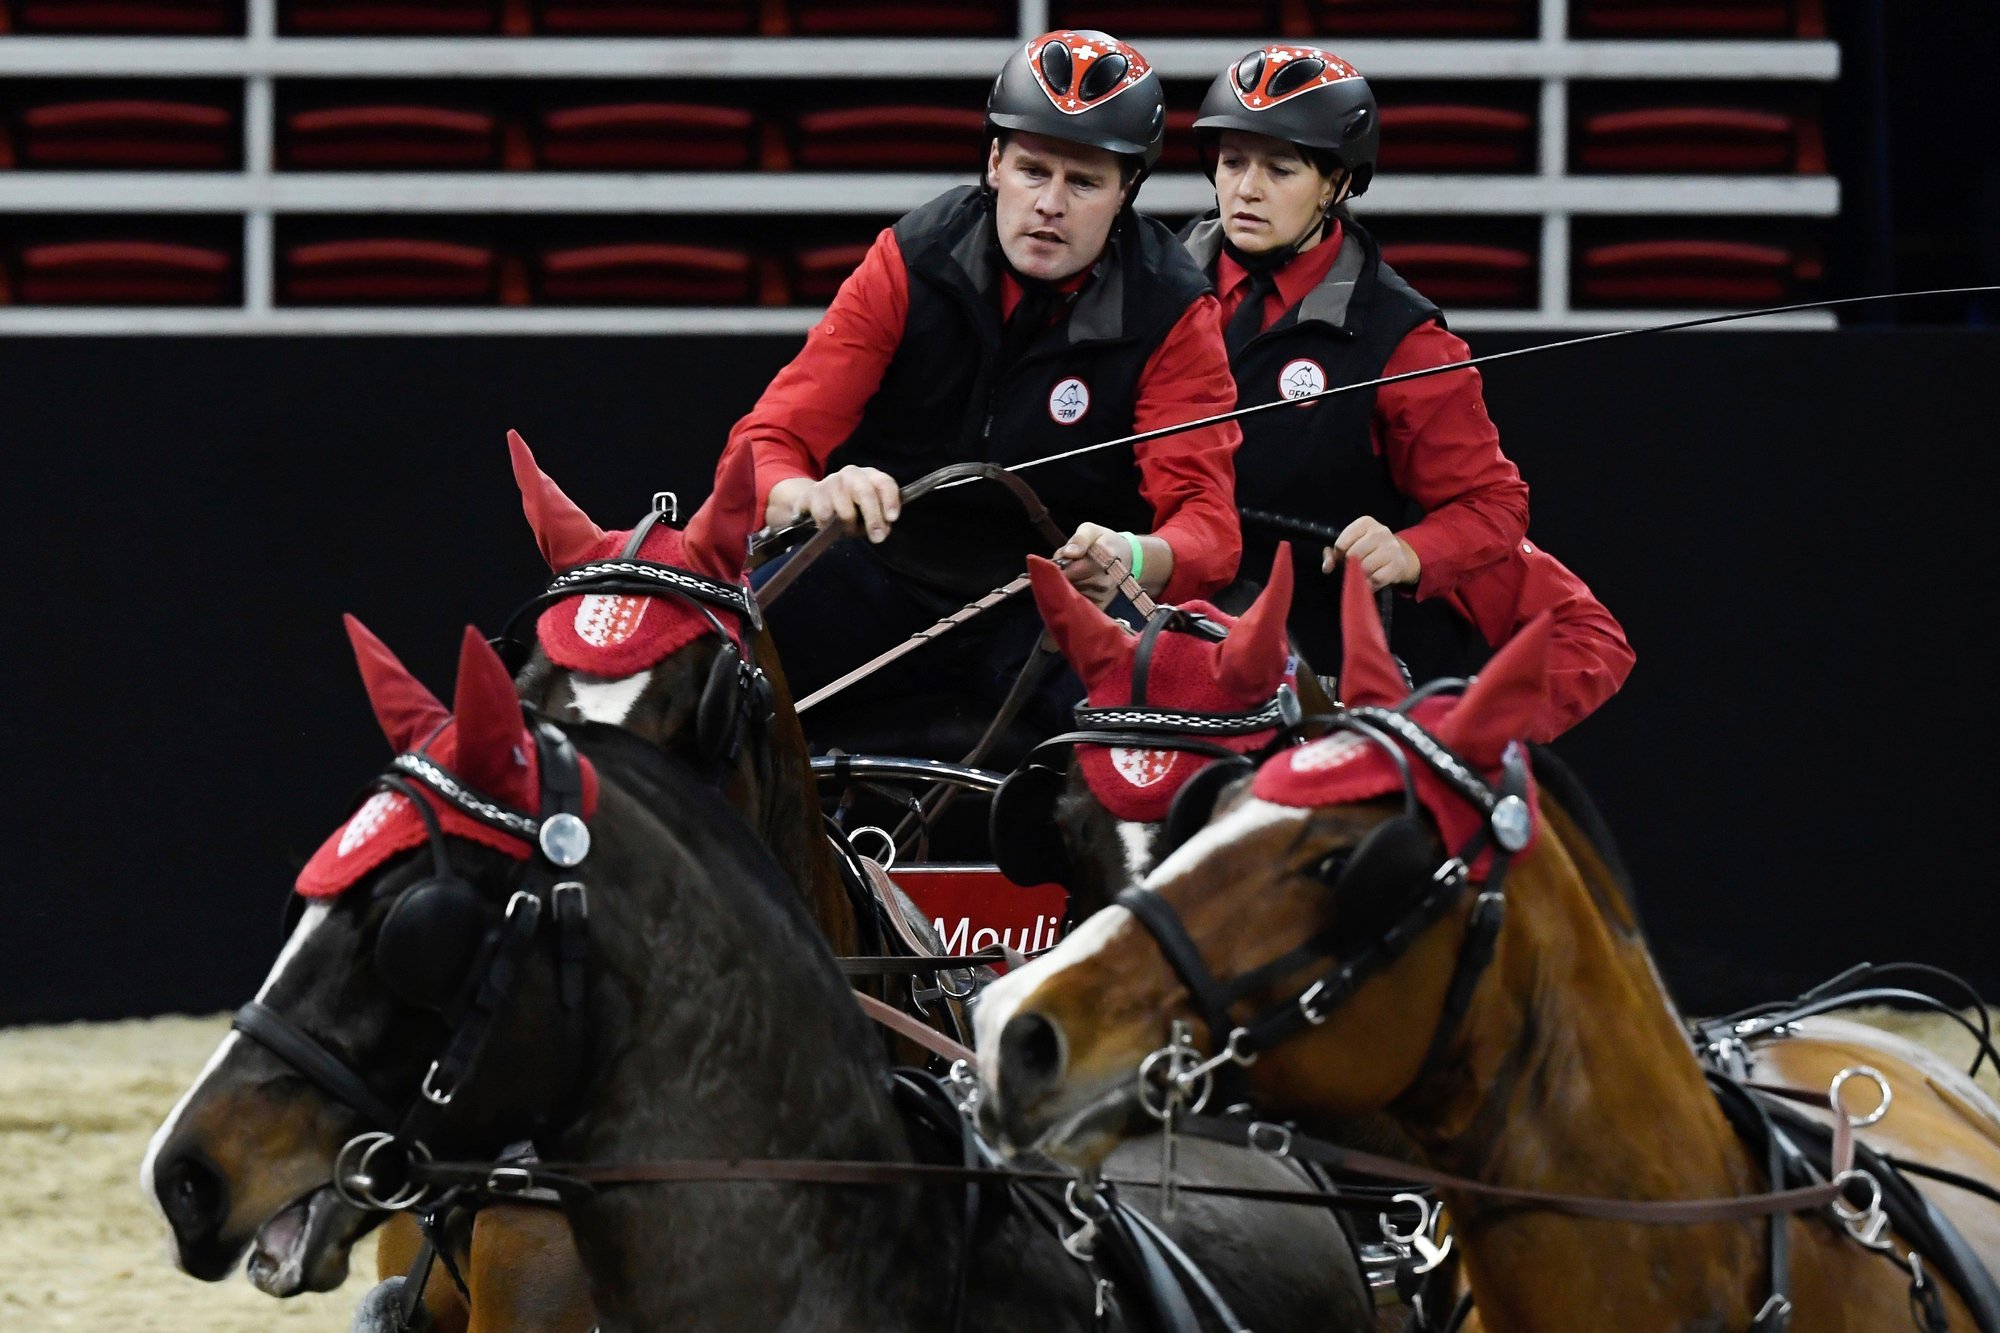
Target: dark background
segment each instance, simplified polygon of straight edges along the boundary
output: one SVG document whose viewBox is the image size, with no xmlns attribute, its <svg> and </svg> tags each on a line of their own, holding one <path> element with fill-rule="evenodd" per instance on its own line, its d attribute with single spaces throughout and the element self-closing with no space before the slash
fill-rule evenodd
<svg viewBox="0 0 2000 1333">
<path fill-rule="evenodd" d="M 5 507 L 8 852 L 0 918 L 0 1022 L 219 1009 L 248 997 L 276 950 L 281 906 L 295 867 L 342 818 L 353 791 L 385 758 L 337 622 L 340 610 L 358 612 L 443 693 L 462 624 L 490 630 L 545 578 L 510 482 L 503 431 L 518 426 L 556 477 L 607 526 L 629 526 L 657 487 L 698 499 L 727 428 L 796 345 L 796 339 L 137 339 L 12 341 L 0 361 L 0 435 L 11 470 Z M 1629 687 L 1560 747 L 1594 787 L 1634 866 L 1649 930 L 1684 1004 L 1697 1011 L 1792 991 L 1852 961 L 1907 956 L 1962 969 L 2000 993 L 1987 640 L 2000 331 L 1681 334 L 1522 358 L 1488 372 L 1491 408 L 1533 488 L 1534 535 L 1586 577 L 1627 627 L 1640 659 Z"/>
</svg>

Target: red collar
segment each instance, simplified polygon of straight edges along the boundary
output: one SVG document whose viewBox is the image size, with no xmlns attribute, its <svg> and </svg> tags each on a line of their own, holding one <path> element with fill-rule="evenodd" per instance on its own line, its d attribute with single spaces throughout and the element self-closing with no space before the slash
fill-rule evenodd
<svg viewBox="0 0 2000 1333">
<path fill-rule="evenodd" d="M 1023 295 L 1022 287 L 1012 274 L 1003 270 L 1000 288 L 1002 321 L 1011 318 Z M 1095 268 L 1093 264 L 1070 278 L 1053 285 L 1054 290 L 1069 294 L 1077 293 L 1089 280 Z"/>
<path fill-rule="evenodd" d="M 1295 257 L 1277 271 L 1276 283 L 1283 310 L 1297 305 L 1326 278 L 1339 254 L 1343 238 L 1342 224 L 1336 219 L 1327 235 L 1319 244 Z M 1218 255 L 1216 279 L 1217 292 L 1226 302 L 1249 278 L 1248 271 L 1225 251 Z"/>
</svg>

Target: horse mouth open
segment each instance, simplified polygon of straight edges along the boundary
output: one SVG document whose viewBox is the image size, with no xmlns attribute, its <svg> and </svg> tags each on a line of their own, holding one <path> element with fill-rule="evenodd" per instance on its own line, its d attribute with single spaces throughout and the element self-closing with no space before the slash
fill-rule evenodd
<svg viewBox="0 0 2000 1333">
<path fill-rule="evenodd" d="M 252 1284 L 267 1295 L 278 1297 L 333 1290 L 346 1280 L 353 1245 L 379 1218 L 341 1200 L 330 1184 L 318 1186 L 295 1199 L 259 1226 L 252 1240 L 246 1271 Z"/>
</svg>

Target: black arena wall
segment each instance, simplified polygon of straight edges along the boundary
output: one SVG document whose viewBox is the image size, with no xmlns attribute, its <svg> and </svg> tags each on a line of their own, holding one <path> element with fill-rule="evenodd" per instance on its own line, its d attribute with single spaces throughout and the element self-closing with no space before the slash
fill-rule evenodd
<svg viewBox="0 0 2000 1333">
<path fill-rule="evenodd" d="M 0 914 L 0 1022 L 223 1009 L 249 997 L 274 953 L 289 879 L 384 758 L 337 619 L 353 609 L 442 690 L 465 622 L 489 631 L 544 578 L 508 472 L 503 431 L 519 427 L 552 473 L 607 526 L 629 526 L 657 488 L 699 500 L 726 432 L 797 339 L 367 339 L 0 340 L 0 446 L 5 450 L 7 854 Z M 1627 627 L 1640 659 L 1628 689 L 1560 747 L 1594 788 L 1633 865 L 1649 931 L 1684 1005 L 1699 1012 L 1793 991 L 1855 960 L 1911 957 L 1963 970 L 2000 995 L 2000 891 L 1989 846 L 1999 822 L 1983 626 L 1993 615 L 1994 396 L 2000 385 L 2000 332 L 1737 333 L 1643 339 L 1501 363 L 1486 380 L 1494 417 L 1533 486 L 1534 536 L 1589 580 Z"/>
</svg>

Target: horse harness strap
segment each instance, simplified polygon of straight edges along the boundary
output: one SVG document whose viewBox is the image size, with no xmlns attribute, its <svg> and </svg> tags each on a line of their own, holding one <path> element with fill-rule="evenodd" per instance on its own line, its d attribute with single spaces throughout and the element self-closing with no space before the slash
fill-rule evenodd
<svg viewBox="0 0 2000 1333">
<path fill-rule="evenodd" d="M 569 1063 L 579 1068 L 586 1054 L 585 971 L 589 954 L 587 889 L 574 875 L 590 851 L 590 832 L 583 820 L 582 766 L 573 743 L 558 727 L 531 715 L 529 729 L 538 756 L 541 791 L 538 816 L 510 809 L 472 790 L 443 768 L 419 755 L 403 754 L 373 784 L 404 796 L 424 823 L 433 871 L 401 893 L 377 932 L 376 959 L 391 987 L 411 1003 L 435 1010 L 450 1033 L 404 1108 L 398 1111 L 330 1048 L 278 1011 L 255 999 L 238 1010 L 232 1025 L 373 1126 L 348 1141 L 336 1158 L 333 1185 L 355 1207 L 393 1211 L 411 1207 L 428 1193 L 411 1175 L 416 1164 L 429 1159 L 428 1140 L 438 1131 L 516 990 L 526 958 L 542 932 L 545 911 L 552 922 L 558 1001 Z M 520 838 L 534 848 L 519 884 L 500 913 L 452 870 L 441 824 L 425 796 L 426 791 L 464 814 Z M 432 953 L 463 955 L 468 975 L 438 979 L 429 975 Z"/>
</svg>

